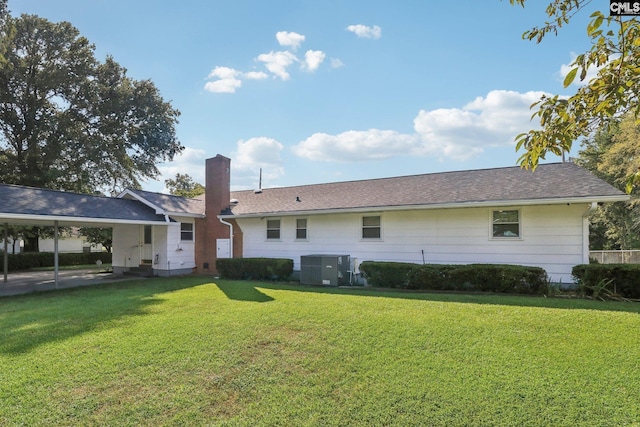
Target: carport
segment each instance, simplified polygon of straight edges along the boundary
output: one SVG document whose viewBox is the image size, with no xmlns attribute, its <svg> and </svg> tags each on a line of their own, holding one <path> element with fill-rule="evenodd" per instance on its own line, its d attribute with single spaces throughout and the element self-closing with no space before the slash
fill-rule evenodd
<svg viewBox="0 0 640 427">
<path fill-rule="evenodd" d="M 112 228 L 119 224 L 156 225 L 167 225 L 169 221 L 168 217 L 158 214 L 152 209 L 139 201 L 121 198 L 115 198 L 58 191 L 13 185 L 0 184 L 0 224 L 3 224 L 3 283 L 8 283 L 8 225 L 52 226 L 54 230 L 54 283 L 57 290 L 59 279 L 58 249 L 59 233 L 59 227 L 95 227 Z"/>
</svg>

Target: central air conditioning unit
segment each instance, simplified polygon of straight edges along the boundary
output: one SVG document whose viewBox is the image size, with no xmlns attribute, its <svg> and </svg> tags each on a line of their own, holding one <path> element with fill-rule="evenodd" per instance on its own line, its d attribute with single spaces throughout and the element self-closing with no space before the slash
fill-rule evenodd
<svg viewBox="0 0 640 427">
<path fill-rule="evenodd" d="M 350 255 L 324 255 L 311 255 L 301 256 L 300 283 L 306 285 L 316 285 L 333 286 L 348 285 L 350 280 Z"/>
</svg>

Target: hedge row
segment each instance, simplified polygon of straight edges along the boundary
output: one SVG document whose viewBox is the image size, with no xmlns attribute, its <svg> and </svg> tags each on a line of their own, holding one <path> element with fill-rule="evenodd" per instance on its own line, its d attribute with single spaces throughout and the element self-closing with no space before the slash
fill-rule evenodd
<svg viewBox="0 0 640 427">
<path fill-rule="evenodd" d="M 604 289 L 614 296 L 637 299 L 640 298 L 640 264 L 583 264 L 573 267 L 572 274 L 578 285 L 579 290 L 587 296 L 593 296 Z"/>
<path fill-rule="evenodd" d="M 293 272 L 293 259 L 271 258 L 230 258 L 228 259 L 218 259 L 216 262 L 216 267 L 220 277 L 227 279 L 260 280 L 287 280 Z"/>
<path fill-rule="evenodd" d="M 373 286 L 418 290 L 480 291 L 485 292 L 513 293 L 526 294 L 546 294 L 549 289 L 549 279 L 545 270 L 539 267 L 533 267 L 513 265 L 475 264 L 464 265 L 432 264 L 423 265 L 404 263 L 382 262 L 365 261 L 360 266 L 360 271 L 364 273 L 368 283 Z"/>
<path fill-rule="evenodd" d="M 47 267 L 54 267 L 54 253 L 50 252 L 27 252 L 29 253 L 12 254 L 8 254 L 8 271 L 14 271 L 27 270 L 32 268 Z M 84 265 L 95 264 L 98 259 L 105 263 L 112 263 L 112 254 L 105 252 L 93 252 L 91 253 L 60 253 L 57 258 L 60 266 Z M 4 256 L 0 253 L 0 261 Z"/>
</svg>

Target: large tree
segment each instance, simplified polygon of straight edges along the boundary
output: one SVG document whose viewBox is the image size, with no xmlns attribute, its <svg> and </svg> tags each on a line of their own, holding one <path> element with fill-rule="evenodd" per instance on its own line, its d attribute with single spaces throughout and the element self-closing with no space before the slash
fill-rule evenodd
<svg viewBox="0 0 640 427">
<path fill-rule="evenodd" d="M 158 177 L 157 162 L 170 160 L 183 149 L 174 132 L 179 112 L 162 99 L 157 88 L 148 80 L 138 81 L 127 77 L 126 70 L 109 57 L 102 63 L 95 58 L 93 45 L 68 22 L 54 23 L 33 15 L 23 15 L 17 18 L 8 17 L 2 24 L 2 44 L 5 48 L 5 61 L 0 64 L 0 182 L 91 193 L 98 191 L 117 191 L 127 187 L 140 187 L 139 180 Z"/>
<path fill-rule="evenodd" d="M 621 189 L 625 188 L 627 178 L 633 171 L 637 171 L 640 164 L 640 126 L 636 125 L 633 115 L 628 114 L 621 119 L 613 122 L 606 128 L 600 129 L 591 137 L 584 140 L 576 162 L 611 184 Z M 590 243 L 592 249 L 635 249 L 640 248 L 640 203 L 637 189 L 631 193 L 631 200 L 627 202 L 608 203 L 600 206 L 590 218 L 591 223 L 590 232 Z"/>
<path fill-rule="evenodd" d="M 586 34 L 591 43 L 591 48 L 576 57 L 564 81 L 564 86 L 568 88 L 577 78 L 585 82 L 572 96 L 544 96 L 533 106 L 535 118 L 540 120 L 541 130 L 531 130 L 516 137 L 516 148 L 525 150 L 518 162 L 524 167 L 534 169 L 547 153 L 561 154 L 570 150 L 574 141 L 591 135 L 626 112 L 631 112 L 636 120 L 640 119 L 640 24 L 635 17 L 609 16 L 609 11 L 588 10 L 596 7 L 591 0 L 552 0 L 546 10 L 549 21 L 524 33 L 523 38 L 540 42 L 550 34 L 555 34 L 577 14 L 591 12 Z M 597 76 L 589 81 L 585 81 L 589 71 L 597 70 Z M 510 0 L 511 4 L 525 6 L 526 0 Z M 637 170 L 629 178 L 640 178 Z M 597 5 L 609 5 L 609 1 Z"/>
</svg>

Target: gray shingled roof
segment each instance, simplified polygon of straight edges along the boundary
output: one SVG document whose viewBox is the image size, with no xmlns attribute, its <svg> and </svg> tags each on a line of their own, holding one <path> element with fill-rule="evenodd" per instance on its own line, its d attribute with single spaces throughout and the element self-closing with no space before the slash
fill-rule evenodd
<svg viewBox="0 0 640 427">
<path fill-rule="evenodd" d="M 174 214 L 197 215 L 204 215 L 205 211 L 204 195 L 198 198 L 188 198 L 177 196 L 158 193 L 139 190 L 128 190 L 131 192 L 146 200 L 155 206 L 161 209 L 165 212 Z"/>
<path fill-rule="evenodd" d="M 574 163 L 541 164 L 534 173 L 516 167 L 450 172 L 356 181 L 278 188 L 263 189 L 262 193 L 257 194 L 252 191 L 232 191 L 231 198 L 239 201 L 232 209 L 233 216 L 269 214 L 294 214 L 298 212 L 314 212 L 336 210 L 384 209 L 406 207 L 449 207 L 478 204 L 493 204 L 500 205 L 537 202 L 554 203 L 585 201 L 584 202 L 626 200 L 626 195 Z"/>
<path fill-rule="evenodd" d="M 67 218 L 93 219 L 118 220 L 141 222 L 165 222 L 165 218 L 161 215 L 156 214 L 152 209 L 137 201 L 59 191 L 13 185 L 0 184 L 0 218 L 18 215 L 28 215 Z"/>
</svg>

